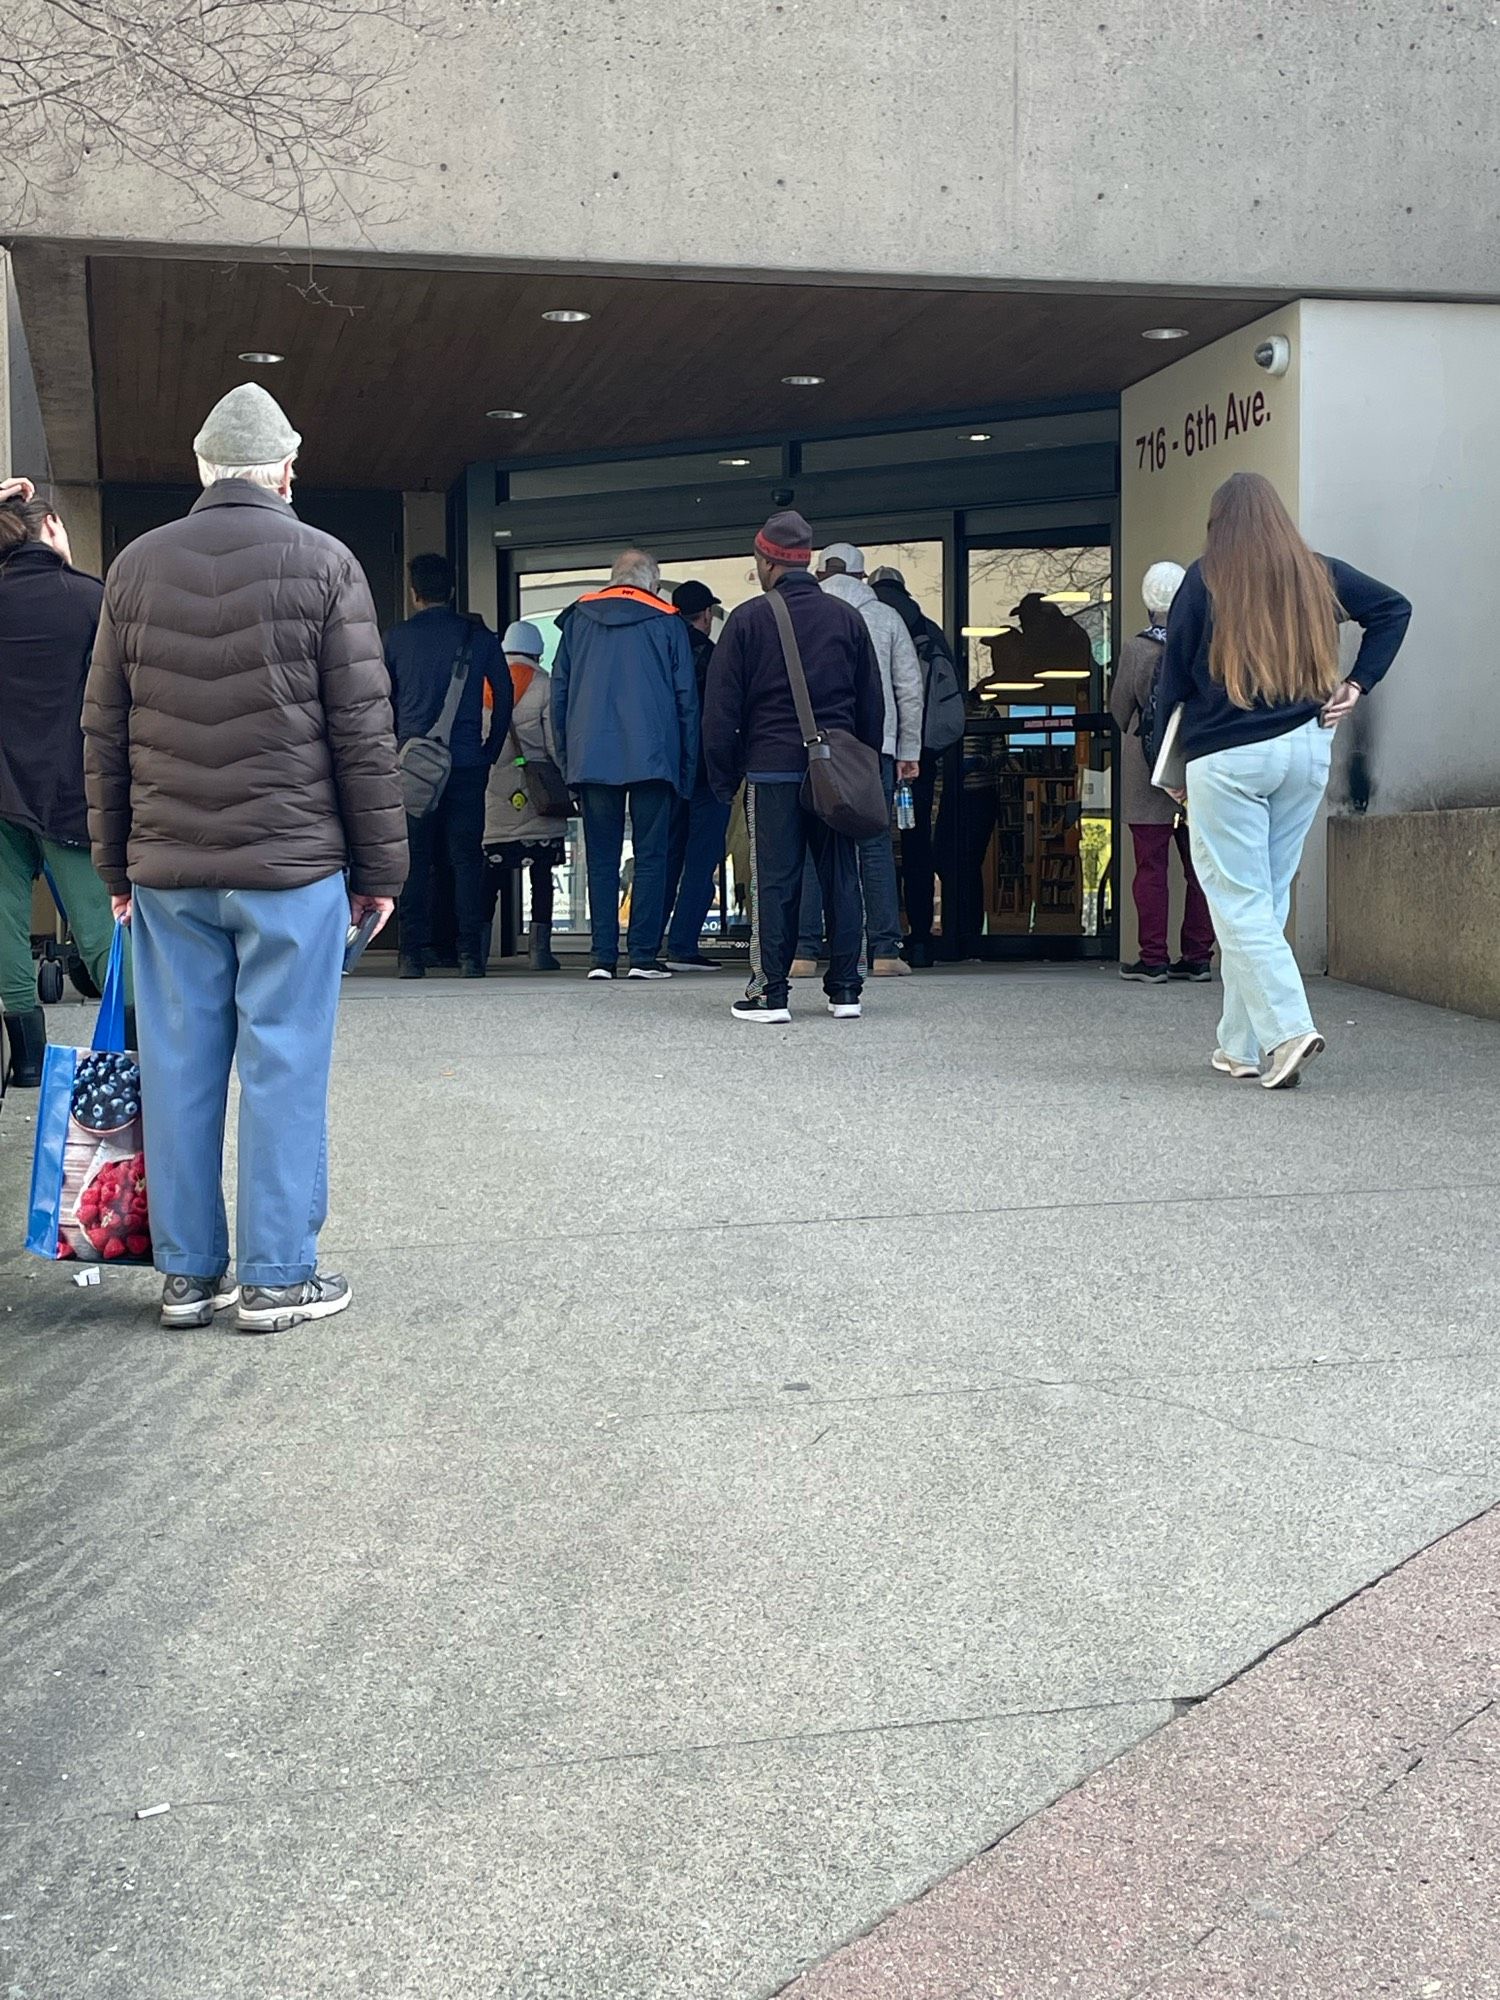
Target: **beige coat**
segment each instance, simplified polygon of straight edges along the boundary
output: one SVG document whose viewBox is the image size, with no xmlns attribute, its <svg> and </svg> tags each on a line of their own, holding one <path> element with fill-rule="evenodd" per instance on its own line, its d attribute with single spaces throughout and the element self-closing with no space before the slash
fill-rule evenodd
<svg viewBox="0 0 1500 2000">
<path fill-rule="evenodd" d="M 1180 809 L 1166 792 L 1152 785 L 1138 730 L 1139 718 L 1164 650 L 1159 643 L 1139 634 L 1125 640 L 1110 683 L 1109 709 L 1121 731 L 1116 782 L 1120 799 L 1122 825 L 1172 825 Z"/>
<path fill-rule="evenodd" d="M 552 719 L 551 677 L 539 667 L 513 710 L 510 735 L 488 781 L 484 841 L 485 847 L 563 840 L 568 823 L 560 818 L 544 818 L 536 813 L 527 796 L 518 759 L 557 761 Z"/>
</svg>

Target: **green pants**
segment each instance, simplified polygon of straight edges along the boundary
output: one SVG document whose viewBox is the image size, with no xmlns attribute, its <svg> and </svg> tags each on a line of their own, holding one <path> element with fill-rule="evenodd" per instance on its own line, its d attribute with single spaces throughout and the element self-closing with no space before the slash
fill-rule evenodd
<svg viewBox="0 0 1500 2000">
<path fill-rule="evenodd" d="M 96 984 L 103 986 L 113 934 L 113 917 L 109 892 L 93 869 L 88 849 L 39 838 L 27 829 L 0 818 L 0 1004 L 6 1013 L 23 1013 L 38 1004 L 35 966 L 29 945 L 33 882 L 45 862 L 64 904 L 70 929 L 80 954 Z M 126 955 L 127 1003 L 130 999 L 130 968 Z"/>
</svg>

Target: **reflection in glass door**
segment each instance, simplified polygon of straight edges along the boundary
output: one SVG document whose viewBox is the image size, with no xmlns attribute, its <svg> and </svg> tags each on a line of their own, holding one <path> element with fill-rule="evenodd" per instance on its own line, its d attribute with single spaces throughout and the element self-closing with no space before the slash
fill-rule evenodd
<svg viewBox="0 0 1500 2000">
<path fill-rule="evenodd" d="M 1049 548 L 1021 542 L 971 547 L 968 553 L 968 621 L 962 633 L 969 688 L 959 790 L 940 802 L 937 850 L 948 870 L 942 899 L 962 956 L 1092 955 L 1107 948 L 1113 929 L 1111 779 L 1113 735 L 1102 714 L 1112 599 L 1111 551 L 1103 528 L 1099 540 Z"/>
</svg>

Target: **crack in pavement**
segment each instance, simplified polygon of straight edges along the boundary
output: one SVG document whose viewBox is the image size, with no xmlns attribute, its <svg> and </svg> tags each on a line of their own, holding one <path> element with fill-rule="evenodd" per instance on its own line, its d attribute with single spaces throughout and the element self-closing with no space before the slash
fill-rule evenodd
<svg viewBox="0 0 1500 2000">
<path fill-rule="evenodd" d="M 931 1209 L 900 1208 L 803 1217 L 721 1218 L 685 1223 L 641 1222 L 617 1228 L 568 1230 L 467 1239 L 452 1237 L 433 1242 L 394 1243 L 387 1238 L 378 1255 L 396 1257 L 482 1247 L 505 1249 L 524 1244 L 598 1243 L 704 1234 L 802 1230 L 894 1222 L 910 1225 L 946 1220 L 985 1219 L 1007 1216 L 1064 1215 L 1187 1207 L 1248 1206 L 1283 1203 L 1315 1203 L 1324 1214 L 1330 1202 L 1342 1199 L 1399 1199 L 1496 1190 L 1500 1179 L 1481 1179 L 1387 1187 L 1353 1187 L 1167 1194 L 1147 1196 L 1068 1199 Z M 328 1233 L 336 1238 L 336 1225 Z"/>
<path fill-rule="evenodd" d="M 1174 1710 L 1181 1701 L 1195 1705 L 1203 1697 L 1142 1695 L 1104 1701 L 915 1718 L 900 1721 L 772 1733 L 753 1737 L 720 1739 L 601 1753 L 523 1758 L 438 1774 L 422 1773 L 341 1784 L 325 1784 L 293 1790 L 269 1785 L 240 1792 L 173 1800 L 172 1811 L 249 1807 L 266 1800 L 277 1803 L 452 1785 L 520 1774 L 596 1768 L 805 1744 L 820 1744 L 952 1728 L 974 1728 L 1002 1722 L 1024 1722 L 1143 1709 Z M 135 1816 L 136 1806 L 96 1806 L 69 1813 L 16 1817 L 0 1821 L 0 1832 Z"/>
</svg>

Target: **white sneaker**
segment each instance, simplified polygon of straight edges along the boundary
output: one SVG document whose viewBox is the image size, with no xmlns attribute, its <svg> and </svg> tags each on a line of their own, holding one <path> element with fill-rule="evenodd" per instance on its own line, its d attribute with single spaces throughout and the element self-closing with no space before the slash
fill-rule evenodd
<svg viewBox="0 0 1500 2000">
<path fill-rule="evenodd" d="M 670 979 L 673 975 L 666 965 L 658 961 L 630 966 L 626 979 L 633 981 L 657 981 Z"/>
<path fill-rule="evenodd" d="M 1320 1035 L 1314 1032 L 1290 1038 L 1271 1051 L 1260 1079 L 1262 1086 L 1267 1089 L 1282 1089 L 1294 1086 L 1300 1081 L 1301 1072 L 1308 1063 L 1324 1051 L 1326 1044 Z"/>
<path fill-rule="evenodd" d="M 836 1020 L 852 1020 L 861 1018 L 861 1002 L 857 1000 L 839 1000 L 829 999 L 827 1003 L 828 1012 Z"/>
<path fill-rule="evenodd" d="M 1216 1072 L 1237 1079 L 1257 1078 L 1260 1074 L 1258 1065 L 1244 1063 L 1229 1055 L 1220 1048 L 1216 1048 L 1211 1058 L 1211 1066 Z"/>
</svg>

